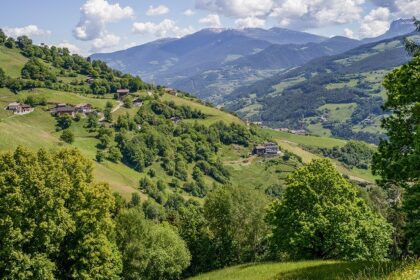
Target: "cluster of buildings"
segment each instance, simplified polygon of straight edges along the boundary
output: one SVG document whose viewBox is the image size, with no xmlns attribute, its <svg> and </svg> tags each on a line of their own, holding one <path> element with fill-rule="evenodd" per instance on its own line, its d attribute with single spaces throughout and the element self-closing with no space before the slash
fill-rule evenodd
<svg viewBox="0 0 420 280">
<path fill-rule="evenodd" d="M 178 90 L 177 90 L 173 88 L 165 87 L 164 86 L 163 91 L 174 96 L 177 96 L 178 94 Z"/>
<path fill-rule="evenodd" d="M 30 113 L 34 110 L 30 105 L 16 102 L 13 102 L 7 105 L 6 110 L 12 111 L 15 114 L 17 114 L 21 115 Z"/>
<path fill-rule="evenodd" d="M 253 153 L 254 155 L 263 156 L 276 156 L 281 154 L 278 144 L 273 142 L 267 142 L 262 145 L 258 145 L 254 146 Z"/>
<path fill-rule="evenodd" d="M 289 133 L 299 135 L 306 135 L 309 133 L 304 129 L 300 129 L 296 130 L 287 128 L 278 128 L 280 129 L 275 129 L 275 130 Z"/>
<path fill-rule="evenodd" d="M 74 106 L 68 105 L 64 103 L 60 103 L 55 105 L 57 106 L 55 107 L 50 110 L 51 114 L 55 115 L 56 116 L 60 116 L 66 114 L 73 116 L 77 113 L 80 113 L 86 115 L 96 112 L 90 104 L 81 104 Z"/>
</svg>

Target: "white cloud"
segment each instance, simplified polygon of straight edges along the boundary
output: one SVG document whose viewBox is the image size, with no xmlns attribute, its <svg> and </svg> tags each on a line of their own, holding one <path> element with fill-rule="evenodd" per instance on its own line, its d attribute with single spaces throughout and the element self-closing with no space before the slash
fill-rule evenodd
<svg viewBox="0 0 420 280">
<path fill-rule="evenodd" d="M 132 29 L 134 33 L 143 34 L 151 34 L 158 38 L 171 36 L 180 37 L 184 36 L 193 32 L 195 30 L 191 27 L 186 28 L 182 28 L 177 25 L 175 21 L 169 19 L 165 19 L 159 23 L 147 22 L 135 22 Z"/>
<path fill-rule="evenodd" d="M 72 53 L 77 54 L 81 54 L 82 52 L 80 48 L 73 44 L 67 42 L 63 42 L 56 45 L 56 46 L 60 48 L 66 48 Z"/>
<path fill-rule="evenodd" d="M 15 28 L 6 27 L 2 30 L 6 33 L 6 35 L 13 37 L 17 37 L 25 35 L 29 37 L 40 36 L 47 36 L 51 34 L 51 31 L 47 30 L 40 29 L 38 26 L 34 25 L 26 25 L 28 26 L 20 27 L 13 27 Z"/>
<path fill-rule="evenodd" d="M 390 22 L 389 24 L 390 12 L 388 8 L 381 7 L 371 10 L 369 14 L 364 17 L 361 23 L 360 30 L 360 37 L 362 38 L 371 37 L 375 37 L 381 35 L 386 32 L 389 28 Z"/>
<path fill-rule="evenodd" d="M 344 36 L 348 38 L 355 39 L 357 39 L 357 36 L 356 36 L 354 31 L 348 28 L 345 28 L 344 31 Z"/>
<path fill-rule="evenodd" d="M 395 5 L 397 8 L 396 14 L 399 16 L 403 17 L 407 17 L 420 16 L 420 0 L 395 0 Z"/>
<path fill-rule="evenodd" d="M 146 13 L 146 15 L 151 16 L 156 16 L 163 15 L 169 13 L 169 8 L 167 6 L 163 5 L 160 5 L 156 7 L 152 6 L 149 6 L 149 8 Z"/>
<path fill-rule="evenodd" d="M 118 46 L 118 45 L 120 41 L 120 37 L 113 34 L 105 34 L 104 36 L 94 39 L 92 43 L 92 50 L 96 52 L 97 51 L 101 51 L 112 48 Z"/>
<path fill-rule="evenodd" d="M 247 18 L 243 18 L 237 19 L 235 22 L 235 26 L 236 24 L 237 28 L 261 28 L 265 26 L 265 20 L 263 19 L 258 18 L 254 17 L 245 17 Z"/>
<path fill-rule="evenodd" d="M 221 15 L 237 18 L 253 17 L 258 16 L 263 16 L 268 14 L 271 10 L 273 6 L 273 0 L 196 0 L 196 8 L 205 10 Z"/>
<path fill-rule="evenodd" d="M 221 27 L 222 26 L 221 21 L 219 15 L 215 14 L 211 14 L 207 16 L 200 19 L 199 18 L 199 23 L 204 25 L 208 27 L 217 28 Z"/>
<path fill-rule="evenodd" d="M 183 14 L 186 16 L 192 16 L 196 13 L 191 9 L 186 9 L 188 10 L 185 10 Z"/>
<path fill-rule="evenodd" d="M 110 22 L 116 22 L 133 16 L 134 12 L 131 7 L 121 7 L 118 3 L 114 4 L 110 4 L 105 0 L 87 0 L 85 4 L 84 3 L 80 9 L 81 13 L 81 17 L 79 23 L 73 31 L 74 35 L 77 39 L 87 41 L 106 36 L 106 24 Z"/>
<path fill-rule="evenodd" d="M 360 20 L 363 12 L 363 5 L 366 0 L 271 0 L 196 0 L 196 8 L 209 11 L 214 14 L 221 15 L 236 19 L 240 19 L 249 17 L 254 18 L 265 19 L 269 16 L 277 19 L 278 23 L 283 26 L 290 26 L 296 29 L 301 29 L 348 23 L 356 20 Z"/>
</svg>

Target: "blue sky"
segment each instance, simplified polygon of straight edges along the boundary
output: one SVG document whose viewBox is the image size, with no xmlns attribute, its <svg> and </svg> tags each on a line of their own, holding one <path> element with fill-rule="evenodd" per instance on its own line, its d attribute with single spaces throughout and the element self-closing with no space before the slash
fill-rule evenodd
<svg viewBox="0 0 420 280">
<path fill-rule="evenodd" d="M 343 35 L 355 38 L 374 37 L 386 31 L 393 19 L 420 16 L 420 0 L 176 0 L 17 0 L 2 0 L 0 15 L 0 27 L 10 36 L 28 35 L 37 43 L 65 46 L 71 50 L 85 55 L 94 52 L 114 51 L 165 37 L 180 37 L 207 27 L 218 28 L 225 27 L 234 28 L 257 27 L 268 28 L 276 26 L 319 34 L 326 36 Z"/>
</svg>

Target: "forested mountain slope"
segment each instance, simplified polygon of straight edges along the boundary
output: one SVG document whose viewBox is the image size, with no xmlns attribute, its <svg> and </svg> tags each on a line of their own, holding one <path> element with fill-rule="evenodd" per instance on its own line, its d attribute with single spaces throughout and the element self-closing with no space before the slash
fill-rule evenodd
<svg viewBox="0 0 420 280">
<path fill-rule="evenodd" d="M 274 127 L 304 128 L 311 132 L 322 135 L 332 135 L 340 137 L 356 139 L 377 143 L 381 132 L 379 128 L 381 116 L 385 113 L 380 109 L 383 102 L 384 93 L 381 85 L 384 75 L 394 68 L 408 61 L 410 57 L 404 47 L 404 36 L 360 46 L 342 54 L 315 59 L 301 66 L 258 82 L 253 85 L 240 88 L 228 97 L 227 108 L 238 113 L 243 117 L 258 121 L 263 121 L 266 125 Z M 410 38 L 419 38 L 413 34 Z"/>
</svg>

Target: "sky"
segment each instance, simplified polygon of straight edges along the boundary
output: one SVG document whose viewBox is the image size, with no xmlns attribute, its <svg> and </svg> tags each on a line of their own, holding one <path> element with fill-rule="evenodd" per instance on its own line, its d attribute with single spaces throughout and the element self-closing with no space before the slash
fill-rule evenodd
<svg viewBox="0 0 420 280">
<path fill-rule="evenodd" d="M 420 16 L 420 0 L 1 0 L 0 26 L 7 35 L 14 37 L 26 35 L 32 38 L 34 42 L 69 48 L 72 52 L 86 55 L 97 52 L 109 52 L 127 48 L 166 37 L 182 37 L 205 28 L 239 28 L 258 27 L 263 28 L 280 27 L 308 32 L 329 37 L 341 35 L 357 39 L 381 35 L 388 29 L 391 22 L 396 19 Z"/>
</svg>

